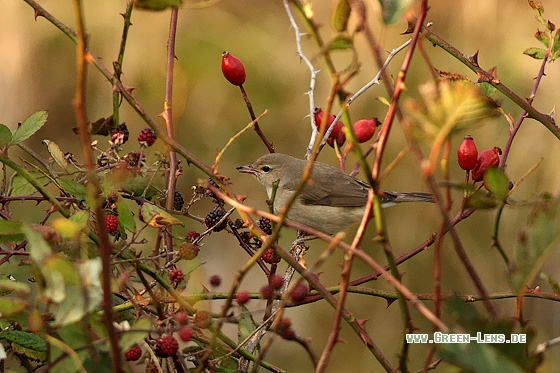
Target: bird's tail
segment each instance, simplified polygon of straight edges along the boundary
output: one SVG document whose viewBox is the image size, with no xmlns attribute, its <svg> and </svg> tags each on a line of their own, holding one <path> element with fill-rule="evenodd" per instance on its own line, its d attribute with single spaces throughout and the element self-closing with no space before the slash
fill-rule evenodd
<svg viewBox="0 0 560 373">
<path fill-rule="evenodd" d="M 382 204 L 389 206 L 399 203 L 404 202 L 434 202 L 433 195 L 429 193 L 417 192 L 384 192 L 382 199 Z"/>
</svg>

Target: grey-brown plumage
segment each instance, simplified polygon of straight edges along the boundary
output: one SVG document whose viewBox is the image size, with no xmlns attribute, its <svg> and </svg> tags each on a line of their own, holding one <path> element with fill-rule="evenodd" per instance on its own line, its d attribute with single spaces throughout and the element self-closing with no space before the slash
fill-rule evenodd
<svg viewBox="0 0 560 373">
<path fill-rule="evenodd" d="M 360 221 L 363 215 L 368 196 L 369 185 L 346 174 L 333 166 L 320 162 L 315 162 L 309 179 L 289 210 L 287 217 L 292 220 L 323 232 L 330 234 L 345 230 L 350 226 Z M 237 167 L 240 172 L 252 174 L 266 188 L 268 197 L 271 198 L 273 184 L 278 181 L 278 186 L 274 202 L 274 209 L 276 214 L 280 213 L 282 209 L 297 187 L 302 177 L 307 161 L 282 154 L 276 153 L 264 155 L 251 164 Z M 433 202 L 433 197 L 426 193 L 411 193 L 383 192 L 382 199 L 382 206 L 387 207 L 403 202 Z"/>
</svg>

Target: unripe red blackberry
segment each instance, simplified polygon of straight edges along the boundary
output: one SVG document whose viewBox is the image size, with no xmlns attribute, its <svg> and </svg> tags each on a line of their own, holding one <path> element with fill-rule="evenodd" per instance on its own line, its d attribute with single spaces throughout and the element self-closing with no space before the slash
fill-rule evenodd
<svg viewBox="0 0 560 373">
<path fill-rule="evenodd" d="M 297 303 L 305 299 L 308 295 L 309 291 L 307 286 L 301 283 L 295 285 L 293 289 L 290 291 L 289 296 L 292 301 Z"/>
<path fill-rule="evenodd" d="M 269 285 L 273 288 L 271 289 L 277 290 L 281 289 L 284 283 L 284 281 L 282 277 L 276 274 L 269 277 Z"/>
<path fill-rule="evenodd" d="M 142 354 L 142 350 L 141 349 L 138 345 L 133 345 L 129 350 L 124 353 L 124 355 L 127 361 L 134 361 L 139 360 Z"/>
<path fill-rule="evenodd" d="M 180 210 L 183 208 L 184 202 L 183 196 L 181 194 L 178 190 L 175 190 L 174 195 L 174 203 L 173 208 L 176 210 Z"/>
<path fill-rule="evenodd" d="M 236 300 L 239 305 L 243 305 L 247 303 L 250 299 L 250 295 L 249 292 L 245 291 L 239 291 L 236 295 Z"/>
<path fill-rule="evenodd" d="M 237 58 L 232 55 L 227 51 L 222 52 L 222 59 L 221 66 L 224 77 L 232 84 L 237 86 L 241 86 L 245 82 L 246 78 L 246 74 L 245 69 L 241 61 Z"/>
<path fill-rule="evenodd" d="M 225 212 L 219 209 L 214 209 L 209 212 L 205 218 L 205 224 L 207 228 L 210 228 L 217 224 L 224 216 Z M 227 225 L 227 221 L 225 219 L 223 222 L 214 228 L 214 232 L 218 232 L 224 229 Z"/>
<path fill-rule="evenodd" d="M 164 357 L 168 357 L 174 355 L 178 352 L 179 346 L 177 340 L 172 336 L 167 335 L 163 337 L 156 339 L 156 348 L 154 352 L 157 356 Z"/>
<path fill-rule="evenodd" d="M 271 235 L 272 233 L 272 225 L 270 219 L 262 217 L 261 217 L 258 222 L 258 224 L 261 230 L 268 235 Z"/>
<path fill-rule="evenodd" d="M 293 329 L 289 328 L 287 329 L 282 330 L 278 333 L 283 339 L 288 340 L 294 340 L 296 337 L 295 331 Z"/>
<path fill-rule="evenodd" d="M 191 340 L 193 332 L 191 328 L 186 326 L 182 328 L 181 329 L 178 333 L 179 338 L 184 342 L 188 342 Z"/>
<path fill-rule="evenodd" d="M 153 145 L 157 138 L 157 136 L 154 131 L 150 128 L 149 127 L 142 130 L 141 130 L 138 136 L 138 142 L 143 146 L 148 146 L 148 147 Z"/>
<path fill-rule="evenodd" d="M 191 231 L 187 232 L 186 237 L 187 241 L 192 242 L 194 242 L 200 235 L 199 233 L 193 230 L 189 230 Z"/>
<path fill-rule="evenodd" d="M 209 280 L 210 284 L 214 287 L 218 287 L 221 283 L 221 277 L 219 275 L 215 274 L 211 276 Z"/>
<path fill-rule="evenodd" d="M 274 250 L 270 247 L 266 249 L 262 256 L 263 261 L 270 264 L 276 263 L 280 262 L 281 258 L 277 255 L 276 256 Z"/>
<path fill-rule="evenodd" d="M 498 167 L 500 160 L 500 156 L 502 153 L 501 149 L 497 147 L 493 147 L 495 148 L 485 150 L 479 153 L 477 163 L 472 172 L 472 179 L 475 181 L 482 181 L 486 172 L 489 168 Z"/>
<path fill-rule="evenodd" d="M 123 124 L 119 124 L 116 128 L 112 130 L 111 135 L 111 139 L 112 143 L 116 145 L 120 145 L 125 144 L 129 137 L 129 132 L 127 127 L 125 123 L 121 123 Z"/>
<path fill-rule="evenodd" d="M 108 233 L 112 233 L 116 231 L 118 228 L 119 224 L 117 216 L 116 216 L 112 214 L 107 214 L 105 217 L 105 225 L 108 232 Z"/>
<path fill-rule="evenodd" d="M 178 255 L 181 259 L 187 260 L 191 260 L 197 257 L 198 254 L 200 250 L 198 246 L 198 245 L 195 244 L 190 242 L 183 242 L 180 246 L 179 248 Z"/>
<path fill-rule="evenodd" d="M 177 268 L 176 268 L 172 270 L 169 275 L 170 281 L 177 284 L 181 282 L 184 278 L 184 274 L 182 270 Z"/>
<path fill-rule="evenodd" d="M 176 320 L 179 324 L 184 325 L 188 324 L 189 320 L 188 312 L 182 311 L 176 315 Z"/>
<path fill-rule="evenodd" d="M 261 286 L 260 293 L 261 298 L 266 299 L 272 299 L 272 298 L 274 294 L 274 290 L 271 286 L 267 284 L 262 287 Z"/>
<path fill-rule="evenodd" d="M 475 144 L 473 139 L 470 135 L 464 136 L 464 139 L 457 150 L 458 163 L 461 168 L 468 171 L 474 169 L 478 161 L 478 152 Z"/>
</svg>

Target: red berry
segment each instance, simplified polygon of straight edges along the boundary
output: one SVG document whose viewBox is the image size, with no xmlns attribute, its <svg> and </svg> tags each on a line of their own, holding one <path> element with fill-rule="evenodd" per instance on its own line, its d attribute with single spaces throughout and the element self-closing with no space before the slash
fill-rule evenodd
<svg viewBox="0 0 560 373">
<path fill-rule="evenodd" d="M 279 331 L 279 334 L 281 337 L 287 340 L 294 340 L 296 336 L 294 330 L 290 328 Z"/>
<path fill-rule="evenodd" d="M 484 150 L 478 154 L 478 160 L 476 165 L 472 171 L 472 177 L 474 181 L 482 181 L 486 172 L 489 168 L 498 167 L 500 160 L 500 156 L 502 153 L 501 149 L 497 147 L 493 147 L 495 148 Z"/>
<path fill-rule="evenodd" d="M 200 235 L 199 233 L 193 230 L 190 230 L 186 235 L 186 237 L 187 241 L 192 242 L 196 240 Z"/>
<path fill-rule="evenodd" d="M 210 277 L 209 281 L 212 286 L 217 287 L 221 284 L 221 278 L 220 276 L 215 274 Z"/>
<path fill-rule="evenodd" d="M 141 358 L 142 352 L 141 348 L 137 345 L 133 345 L 128 351 L 126 351 L 124 355 L 127 361 L 135 361 Z"/>
<path fill-rule="evenodd" d="M 284 282 L 283 278 L 281 276 L 277 275 L 272 275 L 269 279 L 269 284 L 271 288 L 275 290 L 279 290 L 283 286 Z"/>
<path fill-rule="evenodd" d="M 154 351 L 158 356 L 163 357 L 168 357 L 174 355 L 178 352 L 179 346 L 177 340 L 172 336 L 168 336 L 170 335 L 156 339 L 156 350 Z"/>
<path fill-rule="evenodd" d="M 190 341 L 193 333 L 191 328 L 187 327 L 183 327 L 178 333 L 179 338 L 183 341 L 186 342 Z"/>
<path fill-rule="evenodd" d="M 279 256 L 275 255 L 274 251 L 270 246 L 269 249 L 268 247 L 264 253 L 263 252 L 262 258 L 264 262 L 271 264 L 280 262 L 281 258 Z"/>
<path fill-rule="evenodd" d="M 266 286 L 261 287 L 260 292 L 261 298 L 266 299 L 271 299 L 274 293 L 274 289 L 269 285 L 264 285 Z"/>
<path fill-rule="evenodd" d="M 198 245 L 195 244 L 190 242 L 183 242 L 180 246 L 179 248 L 178 255 L 181 259 L 187 260 L 191 260 L 197 257 L 198 253 L 199 253 L 199 249 Z"/>
<path fill-rule="evenodd" d="M 472 137 L 469 135 L 464 138 L 457 151 L 458 159 L 458 163 L 460 167 L 464 170 L 472 170 L 476 166 L 478 159 L 478 152 L 476 146 Z"/>
<path fill-rule="evenodd" d="M 305 299 L 307 296 L 309 292 L 308 287 L 305 285 L 300 283 L 300 284 L 295 285 L 295 287 L 290 291 L 289 295 L 291 300 L 297 303 Z"/>
<path fill-rule="evenodd" d="M 108 233 L 112 233 L 116 231 L 118 228 L 119 224 L 118 219 L 115 215 L 111 214 L 107 214 L 105 217 L 105 225 L 108 232 Z"/>
<path fill-rule="evenodd" d="M 222 61 L 221 66 L 224 77 L 232 84 L 238 86 L 240 86 L 245 83 L 246 75 L 245 69 L 241 61 L 237 58 L 233 56 L 226 51 L 222 52 Z"/>
<path fill-rule="evenodd" d="M 180 311 L 176 316 L 176 320 L 179 324 L 184 325 L 188 324 L 189 320 L 187 312 L 183 311 Z"/>
<path fill-rule="evenodd" d="M 184 274 L 182 270 L 177 268 L 171 271 L 169 276 L 172 283 L 180 283 L 184 278 Z"/>
<path fill-rule="evenodd" d="M 236 295 L 236 300 L 239 305 L 243 305 L 247 303 L 250 299 L 250 295 L 249 292 L 245 291 L 239 291 Z"/>
<path fill-rule="evenodd" d="M 148 146 L 148 147 L 153 145 L 157 138 L 157 136 L 152 129 L 148 127 L 149 128 L 146 128 L 141 131 L 140 132 L 138 136 L 138 142 L 142 145 Z"/>
<path fill-rule="evenodd" d="M 355 136 L 358 143 L 363 143 L 371 139 L 375 133 L 376 127 L 381 123 L 377 119 L 373 118 L 368 120 L 366 119 L 362 119 L 355 122 L 352 127 Z"/>
<path fill-rule="evenodd" d="M 336 140 L 339 147 L 343 145 L 345 141 L 346 137 L 344 131 L 341 130 L 344 126 L 339 120 L 333 128 L 326 142 L 333 148 L 334 140 Z M 316 127 L 319 129 L 324 115 L 324 111 L 320 108 L 315 108 L 314 113 Z M 336 117 L 329 113 L 327 121 L 327 126 L 326 131 L 331 125 Z"/>
</svg>

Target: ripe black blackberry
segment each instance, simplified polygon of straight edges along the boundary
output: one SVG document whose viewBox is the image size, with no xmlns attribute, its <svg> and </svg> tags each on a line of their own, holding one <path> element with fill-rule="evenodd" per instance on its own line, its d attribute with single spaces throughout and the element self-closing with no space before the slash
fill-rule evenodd
<svg viewBox="0 0 560 373">
<path fill-rule="evenodd" d="M 271 235 L 272 233 L 272 225 L 270 219 L 262 217 L 262 218 L 259 219 L 258 224 L 261 230 L 268 235 Z"/>
<path fill-rule="evenodd" d="M 141 131 L 140 132 L 138 136 L 138 142 L 143 146 L 148 146 L 148 147 L 153 145 L 157 138 L 157 136 L 152 129 L 148 127 L 149 128 L 146 128 Z"/>
<path fill-rule="evenodd" d="M 217 224 L 224 216 L 225 212 L 219 209 L 214 209 L 209 212 L 205 218 L 205 224 L 207 228 L 210 228 Z M 218 232 L 222 230 L 226 228 L 227 222 L 225 219 L 223 222 L 214 228 L 214 232 Z"/>
<path fill-rule="evenodd" d="M 178 190 L 175 190 L 174 195 L 174 204 L 173 206 L 175 210 L 180 210 L 183 208 L 184 202 L 183 196 L 181 194 Z"/>
<path fill-rule="evenodd" d="M 129 132 L 127 127 L 125 123 L 121 123 L 123 124 L 119 124 L 116 128 L 112 130 L 111 135 L 111 141 L 116 145 L 121 145 L 125 143 L 128 139 L 129 135 Z"/>
</svg>

